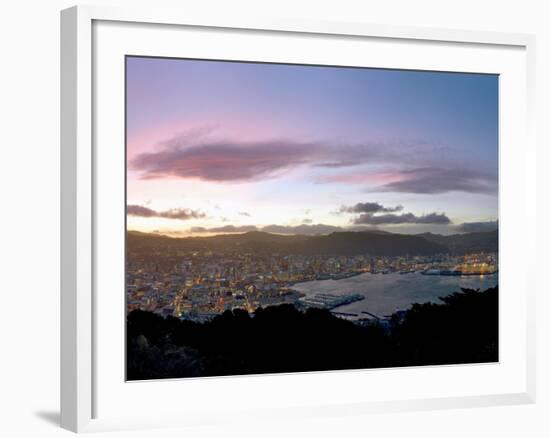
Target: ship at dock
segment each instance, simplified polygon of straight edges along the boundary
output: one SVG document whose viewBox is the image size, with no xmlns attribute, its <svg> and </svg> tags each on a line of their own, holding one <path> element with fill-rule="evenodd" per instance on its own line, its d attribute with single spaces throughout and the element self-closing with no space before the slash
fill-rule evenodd
<svg viewBox="0 0 550 438">
<path fill-rule="evenodd" d="M 345 273 L 329 274 L 318 274 L 315 278 L 315 280 L 338 280 L 345 279 L 357 276 L 361 274 L 361 272 L 343 272 Z"/>
<path fill-rule="evenodd" d="M 331 310 L 341 306 L 349 304 L 358 301 L 364 300 L 366 298 L 362 295 L 358 294 L 343 295 L 339 295 L 326 293 L 319 293 L 308 297 L 304 297 L 299 300 L 300 304 L 305 307 L 313 307 Z"/>
</svg>

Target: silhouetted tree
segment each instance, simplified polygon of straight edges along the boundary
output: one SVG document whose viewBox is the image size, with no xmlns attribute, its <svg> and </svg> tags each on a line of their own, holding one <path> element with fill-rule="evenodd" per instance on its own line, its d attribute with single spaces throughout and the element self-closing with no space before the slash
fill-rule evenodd
<svg viewBox="0 0 550 438">
<path fill-rule="evenodd" d="M 137 310 L 130 313 L 127 319 L 127 376 L 129 380 L 197 376 L 207 376 L 310 371 L 460 363 L 493 362 L 498 360 L 498 287 L 482 291 L 467 289 L 442 298 L 442 304 L 414 304 L 403 316 L 394 314 L 391 318 L 389 331 L 376 324 L 362 326 L 337 317 L 326 310 L 312 308 L 302 311 L 289 304 L 257 309 L 253 316 L 243 310 L 226 311 L 209 322 L 198 323 Z"/>
</svg>

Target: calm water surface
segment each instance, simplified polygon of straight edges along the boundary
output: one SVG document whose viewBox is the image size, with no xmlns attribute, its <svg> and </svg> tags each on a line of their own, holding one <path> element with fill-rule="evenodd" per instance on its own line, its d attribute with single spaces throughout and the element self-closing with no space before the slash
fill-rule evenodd
<svg viewBox="0 0 550 438">
<path fill-rule="evenodd" d="M 410 307 L 413 303 L 440 302 L 439 297 L 445 296 L 455 292 L 459 292 L 461 288 L 485 289 L 498 285 L 498 273 L 485 276 L 466 276 L 462 277 L 448 276 L 430 276 L 414 273 L 402 275 L 398 273 L 384 274 L 374 274 L 366 273 L 351 278 L 338 280 L 320 280 L 295 284 L 293 288 L 310 296 L 320 293 L 330 293 L 339 295 L 356 293 L 365 296 L 365 300 L 360 301 L 336 308 L 340 312 L 359 313 L 363 311 L 367 311 L 379 316 L 389 315 L 397 310 L 404 310 Z"/>
</svg>

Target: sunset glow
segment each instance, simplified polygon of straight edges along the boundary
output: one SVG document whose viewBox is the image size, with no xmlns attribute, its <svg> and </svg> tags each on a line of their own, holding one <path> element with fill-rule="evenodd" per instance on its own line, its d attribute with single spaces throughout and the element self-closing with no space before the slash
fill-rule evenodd
<svg viewBox="0 0 550 438">
<path fill-rule="evenodd" d="M 128 229 L 177 236 L 209 235 L 260 230 L 282 234 L 324 234 L 341 230 L 379 229 L 403 233 L 431 232 L 450 234 L 498 223 L 498 76 L 490 75 L 408 71 L 135 57 L 127 57 L 127 181 Z"/>
</svg>

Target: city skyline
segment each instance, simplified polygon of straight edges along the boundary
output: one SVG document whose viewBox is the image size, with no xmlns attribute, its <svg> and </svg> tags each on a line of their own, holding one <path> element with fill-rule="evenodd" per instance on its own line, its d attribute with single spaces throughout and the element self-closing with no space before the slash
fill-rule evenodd
<svg viewBox="0 0 550 438">
<path fill-rule="evenodd" d="M 128 229 L 183 237 L 259 230 L 283 234 L 320 234 L 343 230 L 381 229 L 401 233 L 434 232 L 444 234 L 492 229 L 498 225 L 498 76 L 490 75 L 215 61 L 127 57 L 127 179 Z"/>
</svg>

